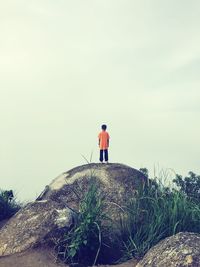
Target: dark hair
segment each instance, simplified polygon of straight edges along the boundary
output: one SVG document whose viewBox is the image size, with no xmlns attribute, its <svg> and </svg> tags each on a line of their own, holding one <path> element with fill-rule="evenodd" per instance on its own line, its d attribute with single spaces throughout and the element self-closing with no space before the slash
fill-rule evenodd
<svg viewBox="0 0 200 267">
<path fill-rule="evenodd" d="M 108 127 L 104 124 L 101 126 L 102 130 L 106 130 L 107 128 Z"/>
</svg>

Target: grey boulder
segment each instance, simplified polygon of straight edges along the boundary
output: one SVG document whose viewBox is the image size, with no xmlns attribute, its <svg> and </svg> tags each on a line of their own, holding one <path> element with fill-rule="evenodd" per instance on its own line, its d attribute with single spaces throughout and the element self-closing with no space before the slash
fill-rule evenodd
<svg viewBox="0 0 200 267">
<path fill-rule="evenodd" d="M 72 221 L 72 211 L 56 202 L 49 200 L 43 201 L 37 201 L 28 204 L 12 217 L 3 227 L 0 231 L 0 256 L 4 256 L 13 254 L 19 252 L 21 252 L 29 248 L 33 247 L 42 242 L 49 236 L 54 236 L 54 232 L 58 231 L 58 229 L 62 229 L 65 227 L 69 227 Z"/>
<path fill-rule="evenodd" d="M 139 171 L 126 165 L 113 163 L 111 164 L 97 164 L 93 163 L 77 167 L 64 173 L 60 175 L 55 179 L 51 183 L 38 198 L 38 200 L 48 200 L 50 199 L 57 202 L 65 204 L 70 208 L 76 211 L 80 210 L 79 209 L 79 204 L 81 199 L 85 192 L 87 192 L 91 179 L 94 178 L 98 185 L 99 190 L 103 193 L 107 207 L 107 215 L 112 219 L 117 219 L 120 208 L 124 206 L 129 198 L 133 196 L 135 191 L 146 182 L 147 178 Z"/>
<path fill-rule="evenodd" d="M 181 232 L 173 236 L 167 238 L 163 240 L 149 250 L 144 257 L 135 267 L 200 267 L 200 234 L 184 232 Z"/>
<path fill-rule="evenodd" d="M 91 179 L 95 178 L 99 188 L 105 196 L 105 200 L 107 204 L 106 212 L 111 219 L 117 220 L 120 210 L 126 203 L 130 196 L 132 196 L 139 186 L 141 186 L 146 181 L 146 177 L 140 172 L 128 166 L 120 164 L 97 164 L 93 163 L 77 167 L 61 174 L 49 184 L 34 202 L 30 203 L 16 213 L 6 224 L 0 231 L 0 256 L 8 255 L 23 251 L 46 241 L 49 237 L 53 237 L 63 228 L 67 230 L 70 227 L 75 215 L 79 210 L 79 205 L 83 196 L 87 191 L 89 187 Z"/>
</svg>

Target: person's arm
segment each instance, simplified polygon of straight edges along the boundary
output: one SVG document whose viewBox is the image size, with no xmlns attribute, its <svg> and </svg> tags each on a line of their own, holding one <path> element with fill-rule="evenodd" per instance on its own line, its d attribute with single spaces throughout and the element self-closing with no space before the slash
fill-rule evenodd
<svg viewBox="0 0 200 267">
<path fill-rule="evenodd" d="M 98 138 L 98 146 L 100 146 L 100 143 L 101 133 L 99 133 Z"/>
<path fill-rule="evenodd" d="M 107 134 L 107 144 L 109 148 L 109 141 L 110 137 L 108 133 Z"/>
</svg>

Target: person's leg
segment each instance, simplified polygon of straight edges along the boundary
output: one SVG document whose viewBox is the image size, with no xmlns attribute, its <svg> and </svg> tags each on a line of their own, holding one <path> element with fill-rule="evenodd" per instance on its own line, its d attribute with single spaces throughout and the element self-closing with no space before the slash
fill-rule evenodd
<svg viewBox="0 0 200 267">
<path fill-rule="evenodd" d="M 104 151 L 105 161 L 108 162 L 108 149 L 105 149 Z"/>
<path fill-rule="evenodd" d="M 99 158 L 100 162 L 103 162 L 103 150 L 100 150 L 100 160 Z"/>
</svg>

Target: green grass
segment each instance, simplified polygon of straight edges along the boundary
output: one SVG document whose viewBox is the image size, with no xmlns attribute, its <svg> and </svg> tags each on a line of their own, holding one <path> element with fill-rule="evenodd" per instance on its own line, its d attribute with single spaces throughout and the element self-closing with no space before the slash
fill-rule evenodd
<svg viewBox="0 0 200 267">
<path fill-rule="evenodd" d="M 155 181 L 153 181 L 137 191 L 137 196 L 133 198 L 127 203 L 126 207 L 123 207 L 124 211 L 121 218 L 121 225 L 118 227 L 121 229 L 120 240 L 123 240 L 123 244 L 122 248 L 123 252 L 123 256 L 122 260 L 128 259 L 133 257 L 140 258 L 154 245 L 164 238 L 182 231 L 195 232 L 200 233 L 200 205 L 195 203 L 187 196 L 183 192 L 167 188 Z"/>
<path fill-rule="evenodd" d="M 106 215 L 104 211 L 104 197 L 98 189 L 98 185 L 95 180 L 91 178 L 89 187 L 88 191 L 84 194 L 83 198 L 80 203 L 79 210 L 75 223 L 71 230 L 58 240 L 55 248 L 57 253 L 58 258 L 67 263 L 71 265 L 82 265 L 87 266 L 96 264 L 98 260 L 99 253 L 103 246 L 102 241 L 102 235 L 104 237 L 107 227 L 101 223 L 107 219 Z"/>
</svg>

